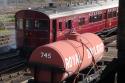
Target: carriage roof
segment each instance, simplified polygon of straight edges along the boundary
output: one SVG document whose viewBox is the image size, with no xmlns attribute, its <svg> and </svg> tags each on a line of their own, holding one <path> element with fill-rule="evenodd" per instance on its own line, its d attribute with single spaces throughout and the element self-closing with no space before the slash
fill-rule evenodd
<svg viewBox="0 0 125 83">
<path fill-rule="evenodd" d="M 60 7 L 56 8 L 58 7 L 50 8 L 51 7 L 47 8 L 39 8 L 33 10 L 36 11 L 41 12 L 45 14 L 51 19 L 58 18 L 59 17 L 70 16 L 71 15 L 84 13 L 94 11 L 106 9 L 116 7 L 118 7 L 118 1 L 116 0 L 114 0 L 109 2 L 101 4 L 98 3 L 84 6 L 79 6 L 65 7 L 61 8 L 63 7 Z"/>
</svg>

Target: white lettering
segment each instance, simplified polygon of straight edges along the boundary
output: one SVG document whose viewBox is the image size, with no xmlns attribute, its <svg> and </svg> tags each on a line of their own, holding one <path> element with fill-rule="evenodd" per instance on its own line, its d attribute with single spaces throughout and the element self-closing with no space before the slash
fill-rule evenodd
<svg viewBox="0 0 125 83">
<path fill-rule="evenodd" d="M 81 63 L 82 63 L 82 61 L 79 55 L 75 54 L 75 55 L 67 57 L 68 58 L 65 58 L 66 69 L 72 68 L 73 67 Z"/>
<path fill-rule="evenodd" d="M 103 52 L 104 50 L 104 46 L 102 42 L 101 44 L 99 44 L 94 47 L 87 49 L 88 58 L 92 58 L 91 57 L 99 54 Z"/>
<path fill-rule="evenodd" d="M 72 60 L 70 56 L 69 58 L 65 58 L 66 68 L 67 69 L 71 68 L 72 66 Z"/>
</svg>

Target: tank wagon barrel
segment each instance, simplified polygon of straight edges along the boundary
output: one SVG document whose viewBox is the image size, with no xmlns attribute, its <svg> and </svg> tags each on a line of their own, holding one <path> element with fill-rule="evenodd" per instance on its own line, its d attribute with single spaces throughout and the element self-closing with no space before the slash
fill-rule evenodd
<svg viewBox="0 0 125 83">
<path fill-rule="evenodd" d="M 34 68 L 34 73 L 35 83 L 59 83 L 69 77 L 73 75 L 78 73 L 79 71 L 83 70 L 89 66 L 93 64 L 94 65 L 102 58 L 104 50 L 104 46 L 103 42 L 97 35 L 90 33 L 83 33 L 85 34 L 68 35 L 69 40 L 64 40 L 53 43 L 38 47 L 36 50 L 34 50 L 31 56 L 29 61 L 33 66 L 35 69 Z"/>
</svg>

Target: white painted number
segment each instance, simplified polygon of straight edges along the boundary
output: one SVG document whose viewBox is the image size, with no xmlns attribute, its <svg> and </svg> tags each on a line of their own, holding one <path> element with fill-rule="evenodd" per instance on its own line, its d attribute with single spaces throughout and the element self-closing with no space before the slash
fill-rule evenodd
<svg viewBox="0 0 125 83">
<path fill-rule="evenodd" d="M 51 58 L 51 53 L 43 52 L 41 52 L 41 58 L 51 59 L 52 57 Z"/>
</svg>

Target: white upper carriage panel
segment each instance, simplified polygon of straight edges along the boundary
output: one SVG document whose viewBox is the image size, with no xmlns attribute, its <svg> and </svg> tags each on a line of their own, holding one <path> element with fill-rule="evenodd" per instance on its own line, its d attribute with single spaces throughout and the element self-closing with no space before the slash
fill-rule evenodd
<svg viewBox="0 0 125 83">
<path fill-rule="evenodd" d="M 52 7 L 42 8 L 38 8 L 34 10 L 37 11 L 41 12 L 45 14 L 51 19 L 53 19 L 61 17 L 73 15 L 78 14 L 90 12 L 95 11 L 106 9 L 113 8 L 114 7 L 118 7 L 118 0 L 110 0 L 112 1 L 108 1 L 104 3 L 96 3 L 89 5 L 76 6 L 62 7 L 56 7 L 50 8 Z"/>
</svg>

